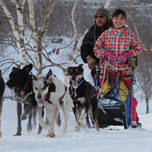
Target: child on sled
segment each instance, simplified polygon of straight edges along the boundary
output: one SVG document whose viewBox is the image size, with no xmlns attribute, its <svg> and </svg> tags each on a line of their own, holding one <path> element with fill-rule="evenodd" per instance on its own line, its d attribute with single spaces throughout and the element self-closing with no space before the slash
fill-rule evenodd
<svg viewBox="0 0 152 152">
<path fill-rule="evenodd" d="M 94 47 L 94 52 L 96 57 L 100 59 L 100 76 L 99 81 L 101 85 L 103 82 L 104 71 L 106 67 L 105 65 L 108 59 L 108 62 L 109 65 L 106 72 L 112 72 L 114 73 L 120 71 L 117 69 L 120 69 L 122 75 L 131 75 L 133 69 L 129 67 L 127 67 L 127 60 L 138 55 L 141 53 L 141 47 L 135 35 L 129 28 L 124 26 L 127 20 L 125 11 L 124 11 L 120 9 L 116 9 L 112 15 L 112 17 L 113 27 L 110 28 L 104 32 L 102 34 L 98 39 Z M 137 103 L 138 103 L 136 99 L 133 94 L 132 114 L 132 127 L 137 127 L 137 123 L 139 120 L 136 110 Z M 125 77 L 124 76 L 123 81 L 128 89 L 131 85 L 131 77 Z"/>
</svg>

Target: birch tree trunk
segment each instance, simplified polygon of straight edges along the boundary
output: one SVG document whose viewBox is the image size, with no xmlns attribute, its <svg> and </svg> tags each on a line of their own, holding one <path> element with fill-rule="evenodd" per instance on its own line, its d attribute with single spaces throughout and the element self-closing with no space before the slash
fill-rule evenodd
<svg viewBox="0 0 152 152">
<path fill-rule="evenodd" d="M 26 64 L 27 63 L 26 60 L 26 52 L 24 42 L 24 29 L 23 16 L 23 12 L 25 1 L 26 0 L 16 0 L 15 2 L 16 6 L 17 20 L 18 21 L 16 24 L 14 19 L 7 7 L 3 0 L 0 0 L 0 4 L 6 15 L 9 21 L 13 31 L 14 36 L 16 40 L 16 43 L 20 53 L 20 67 L 23 68 Z"/>
<path fill-rule="evenodd" d="M 18 25 L 19 41 L 19 45 L 20 45 L 19 49 L 20 55 L 20 60 L 21 68 L 22 68 L 27 64 L 26 57 L 26 53 L 24 41 L 24 27 L 23 16 L 23 12 L 24 8 L 25 0 L 18 0 L 14 1 L 16 2 L 16 9 L 17 13 Z"/>
<path fill-rule="evenodd" d="M 37 76 L 39 72 L 37 72 L 39 71 L 37 70 L 41 68 L 41 64 L 39 59 L 38 48 L 38 33 L 37 31 L 35 18 L 34 7 L 33 0 L 28 0 L 29 6 L 29 14 L 30 26 L 32 33 L 32 39 L 34 55 L 35 61 L 35 65 L 37 74 Z"/>
<path fill-rule="evenodd" d="M 50 13 L 51 13 L 55 3 L 55 0 L 51 0 L 49 4 L 47 9 L 46 10 L 45 14 L 42 13 L 44 12 L 43 7 L 41 3 L 41 16 L 40 14 L 41 19 L 41 23 L 40 27 L 37 27 L 36 24 L 35 18 L 34 7 L 33 0 L 28 0 L 29 6 L 29 12 L 30 22 L 30 26 L 32 33 L 33 48 L 35 61 L 36 73 L 36 75 L 38 75 L 42 73 L 42 53 L 43 39 L 46 33 L 48 28 L 49 22 Z"/>
</svg>

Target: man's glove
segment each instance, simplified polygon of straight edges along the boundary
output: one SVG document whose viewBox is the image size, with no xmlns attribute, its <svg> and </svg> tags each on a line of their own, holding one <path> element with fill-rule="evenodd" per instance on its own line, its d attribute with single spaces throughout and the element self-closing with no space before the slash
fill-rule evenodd
<svg viewBox="0 0 152 152">
<path fill-rule="evenodd" d="M 108 62 L 115 62 L 116 60 L 116 56 L 112 53 L 110 51 L 106 51 L 105 53 L 105 57 L 110 61 Z"/>
<path fill-rule="evenodd" d="M 130 56 L 130 52 L 126 52 L 122 53 L 122 54 L 118 56 L 118 62 L 122 63 L 126 61 Z"/>
<path fill-rule="evenodd" d="M 129 58 L 128 60 L 128 64 L 127 62 L 129 68 L 132 68 L 133 72 L 135 68 L 135 58 Z"/>
<path fill-rule="evenodd" d="M 96 69 L 95 66 L 97 64 L 95 59 L 93 57 L 89 56 L 87 57 L 87 61 L 89 69 L 94 70 Z"/>
</svg>

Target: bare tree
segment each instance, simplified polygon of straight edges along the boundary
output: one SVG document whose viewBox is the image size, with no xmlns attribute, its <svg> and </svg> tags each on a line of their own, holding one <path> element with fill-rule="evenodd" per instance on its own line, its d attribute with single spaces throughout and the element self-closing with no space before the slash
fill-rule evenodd
<svg viewBox="0 0 152 152">
<path fill-rule="evenodd" d="M 7 7 L 4 1 L 2 0 L 0 0 L 0 4 L 6 15 L 9 21 L 13 31 L 15 39 L 16 39 L 16 43 L 19 50 L 20 56 L 20 64 L 21 68 L 25 66 L 26 64 L 26 53 L 24 41 L 24 28 L 23 17 L 23 13 L 25 2 L 25 0 L 16 0 L 15 2 L 16 6 L 17 22 L 15 20 L 11 13 Z"/>
<path fill-rule="evenodd" d="M 140 87 L 142 90 L 143 91 L 146 104 L 146 114 L 150 113 L 149 112 L 149 100 L 152 95 L 152 69 L 151 60 L 152 52 L 150 51 L 146 52 L 143 52 L 142 55 L 139 56 L 139 60 L 138 65 L 136 72 L 136 76 L 138 81 L 140 85 Z"/>
<path fill-rule="evenodd" d="M 32 32 L 33 49 L 34 53 L 35 61 L 35 66 L 37 71 L 37 75 L 41 74 L 42 72 L 42 54 L 43 40 L 46 34 L 48 28 L 49 22 L 50 13 L 51 13 L 55 3 L 55 0 L 51 0 L 49 3 L 47 9 L 46 7 L 46 11 L 44 11 L 43 3 L 41 3 L 40 8 L 41 6 L 40 11 L 40 20 L 41 22 L 39 27 L 37 23 L 36 25 L 36 19 L 34 11 L 34 7 L 33 0 L 28 0 L 29 4 L 29 12 L 30 28 Z"/>
<path fill-rule="evenodd" d="M 142 37 L 139 32 L 140 32 L 141 27 L 140 26 L 140 30 L 137 26 L 131 13 L 132 7 L 131 9 L 131 5 L 133 5 L 135 10 L 135 7 L 139 8 L 142 7 L 144 8 L 152 6 L 150 5 L 152 4 L 140 5 L 137 4 L 133 1 L 124 3 L 127 5 L 128 9 L 129 16 L 133 25 L 135 32 L 144 52 L 139 56 L 138 67 L 135 69 L 137 69 L 136 76 L 142 90 L 143 91 L 146 103 L 146 114 L 150 113 L 149 112 L 149 100 L 152 94 L 152 76 L 151 74 L 152 70 L 151 65 L 151 61 L 152 57 L 151 56 L 152 52 L 150 52 L 150 49 L 146 48 L 146 47 L 141 40 L 141 36 Z"/>
</svg>

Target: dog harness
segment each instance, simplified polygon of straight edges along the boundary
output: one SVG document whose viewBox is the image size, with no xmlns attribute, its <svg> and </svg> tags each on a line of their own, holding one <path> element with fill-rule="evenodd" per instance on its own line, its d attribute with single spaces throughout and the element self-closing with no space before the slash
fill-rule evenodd
<svg viewBox="0 0 152 152">
<path fill-rule="evenodd" d="M 45 99 L 47 101 L 50 103 L 52 103 L 50 100 L 50 92 L 52 83 L 50 83 L 48 92 Z M 63 95 L 59 98 L 59 102 L 63 100 L 61 99 L 63 99 L 65 94 L 67 90 L 67 87 L 65 85 L 65 91 Z"/>
<path fill-rule="evenodd" d="M 73 93 L 72 98 L 76 104 L 77 102 L 77 100 L 80 94 L 84 87 L 81 87 L 79 91 L 75 97 Z M 98 96 L 98 93 L 95 88 L 95 95 L 94 93 L 93 98 L 97 96 Z M 81 83 L 78 84 L 78 87 L 85 81 L 83 80 L 79 82 Z"/>
</svg>

